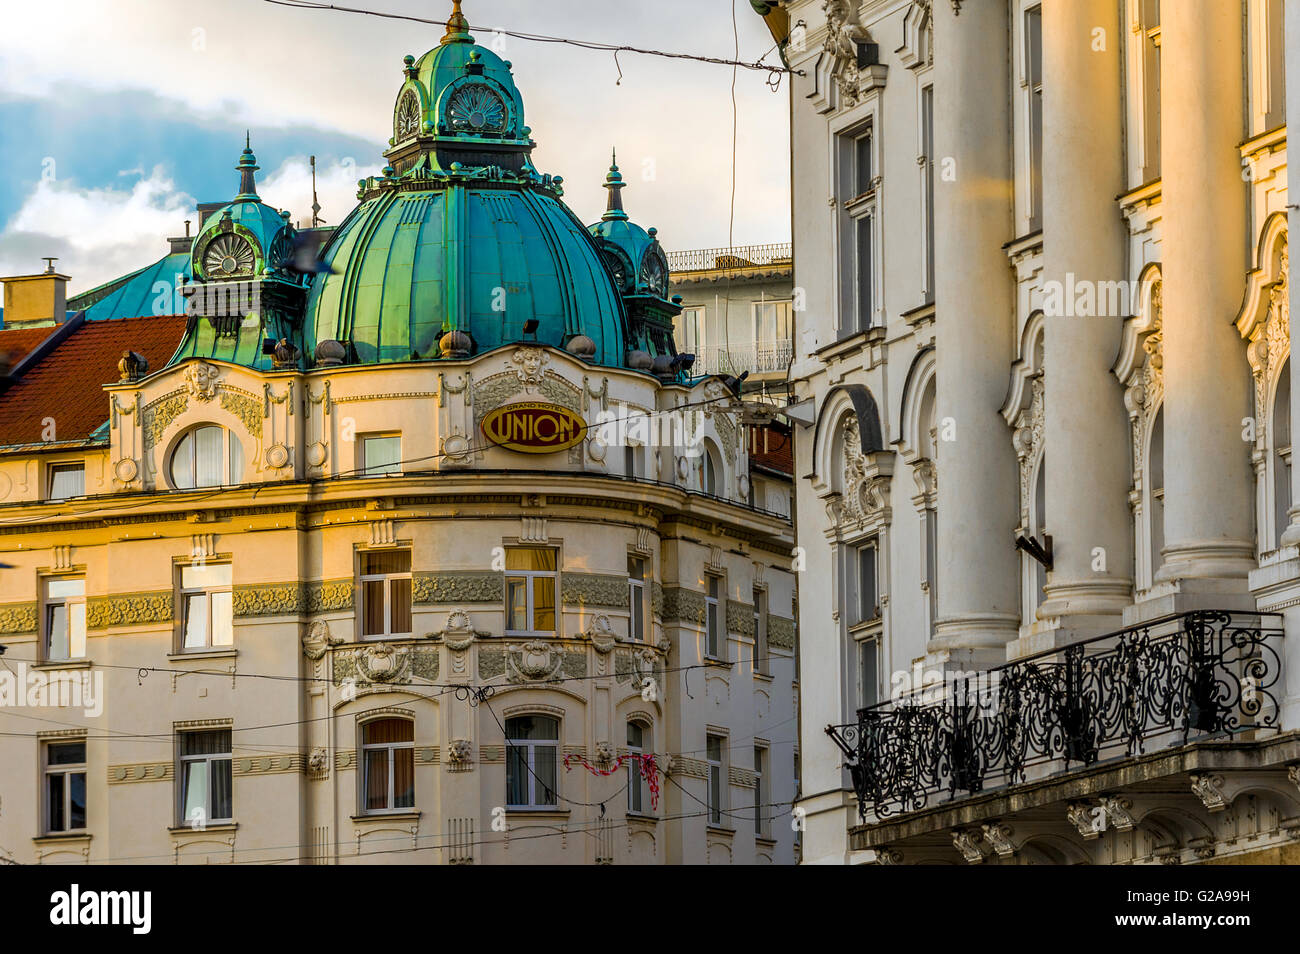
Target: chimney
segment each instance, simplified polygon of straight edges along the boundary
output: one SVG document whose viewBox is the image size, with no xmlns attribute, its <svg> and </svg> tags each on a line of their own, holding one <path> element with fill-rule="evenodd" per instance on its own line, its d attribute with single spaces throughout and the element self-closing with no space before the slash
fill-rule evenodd
<svg viewBox="0 0 1300 954">
<path fill-rule="evenodd" d="M 0 279 L 4 286 L 4 327 L 8 329 L 50 327 L 63 323 L 66 316 L 66 290 L 69 277 L 54 270 L 55 257 L 45 258 L 47 266 L 44 272 L 38 274 L 14 276 Z"/>
</svg>

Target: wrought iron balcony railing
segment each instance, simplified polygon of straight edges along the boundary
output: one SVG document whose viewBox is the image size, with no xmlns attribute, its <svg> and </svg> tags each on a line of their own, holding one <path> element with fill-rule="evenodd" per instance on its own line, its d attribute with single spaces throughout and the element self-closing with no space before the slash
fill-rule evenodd
<svg viewBox="0 0 1300 954">
<path fill-rule="evenodd" d="M 762 245 L 671 251 L 667 253 L 670 273 L 688 271 L 698 271 L 730 268 L 735 269 L 760 266 L 787 265 L 792 264 L 792 243 L 777 243 Z"/>
<path fill-rule="evenodd" d="M 857 722 L 825 729 L 845 755 L 863 819 L 870 809 L 877 819 L 923 809 L 931 802 L 1045 776 L 1110 759 L 1128 757 L 1198 738 L 1230 735 L 1250 729 L 1277 728 L 1279 708 L 1274 691 L 1281 678 L 1281 618 L 1275 614 L 1199 610 L 1159 620 L 983 671 L 955 674 L 904 697 L 858 711 Z"/>
<path fill-rule="evenodd" d="M 698 352 L 693 370 L 693 374 L 738 374 L 745 371 L 755 374 L 778 372 L 784 373 L 792 361 L 793 345 L 791 341 L 783 341 L 741 344 L 733 347 L 707 347 Z"/>
</svg>

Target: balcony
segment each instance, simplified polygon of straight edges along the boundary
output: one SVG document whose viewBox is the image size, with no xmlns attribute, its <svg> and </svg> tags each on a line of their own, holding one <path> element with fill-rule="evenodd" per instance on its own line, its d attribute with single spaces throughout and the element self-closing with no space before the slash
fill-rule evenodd
<svg viewBox="0 0 1300 954">
<path fill-rule="evenodd" d="M 768 267 L 790 267 L 792 263 L 792 243 L 777 243 L 773 244 L 675 251 L 667 253 L 670 273 Z"/>
<path fill-rule="evenodd" d="M 1259 739 L 1262 730 L 1278 729 L 1282 626 L 1279 615 L 1242 612 L 1198 611 L 1151 622 L 984 671 L 957 674 L 898 699 L 858 711 L 857 722 L 825 729 L 845 755 L 862 820 L 870 825 L 996 789 L 1051 778 L 1099 764 L 1121 761 L 1205 739 Z"/>
<path fill-rule="evenodd" d="M 746 343 L 731 347 L 707 347 L 697 354 L 692 373 L 697 375 L 706 374 L 739 374 L 746 371 L 753 375 L 772 373 L 784 375 L 792 359 L 792 342 L 787 340 L 778 342 Z"/>
</svg>

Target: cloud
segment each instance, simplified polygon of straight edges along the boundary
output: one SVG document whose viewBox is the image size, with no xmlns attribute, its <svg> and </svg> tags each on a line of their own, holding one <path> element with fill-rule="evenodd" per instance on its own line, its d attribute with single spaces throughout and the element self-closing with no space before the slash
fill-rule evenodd
<svg viewBox="0 0 1300 954">
<path fill-rule="evenodd" d="M 379 172 L 379 163 L 358 164 L 351 156 L 324 163 L 318 160 L 316 174 L 316 191 L 321 208 L 320 217 L 326 225 L 339 225 L 357 203 L 357 180 Z M 263 200 L 279 209 L 290 211 L 292 222 L 306 226 L 311 222 L 312 180 L 308 156 L 293 156 L 284 160 L 279 167 L 260 183 L 259 192 Z"/>
<path fill-rule="evenodd" d="M 41 270 L 40 255 L 59 255 L 58 269 L 72 278 L 72 289 L 82 291 L 155 261 L 167 251 L 166 237 L 177 233 L 186 213 L 194 207 L 194 198 L 178 189 L 160 165 L 127 188 L 77 186 L 76 182 L 51 179 L 39 181 L 0 235 L 0 275 L 28 274 Z"/>
</svg>

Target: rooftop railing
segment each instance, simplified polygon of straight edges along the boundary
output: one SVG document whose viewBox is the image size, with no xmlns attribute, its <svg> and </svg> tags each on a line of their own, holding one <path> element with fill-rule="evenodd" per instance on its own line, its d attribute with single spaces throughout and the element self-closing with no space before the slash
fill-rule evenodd
<svg viewBox="0 0 1300 954">
<path fill-rule="evenodd" d="M 670 272 L 696 271 L 735 268 L 743 268 L 792 264 L 792 242 L 774 244 L 741 246 L 728 248 L 716 248 L 674 251 L 666 253 Z"/>
</svg>

